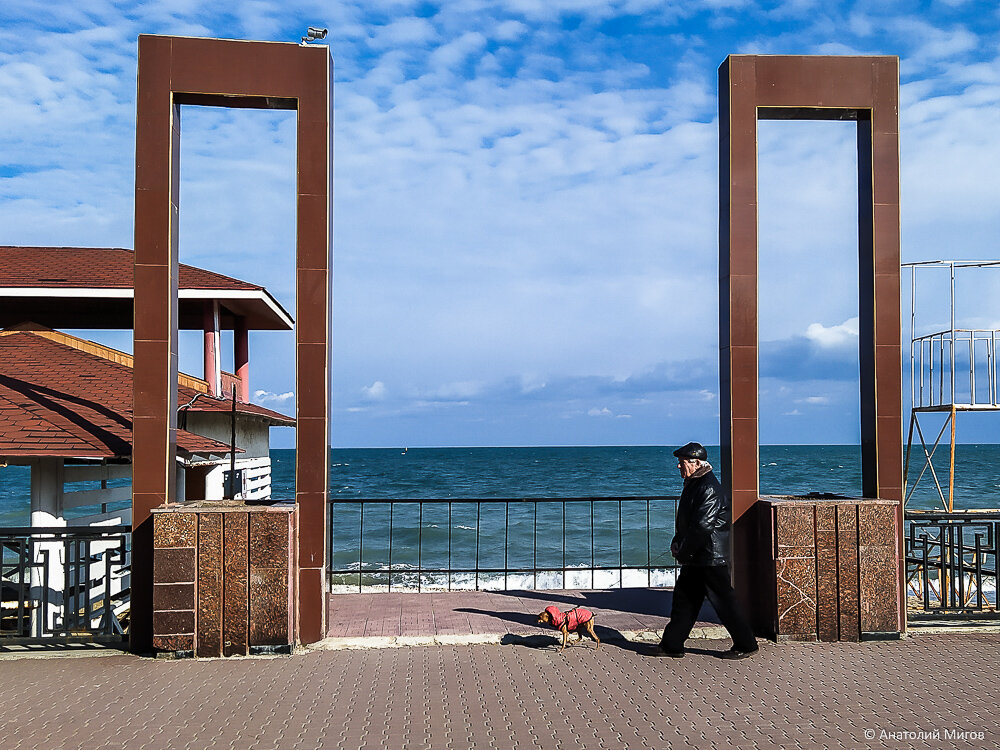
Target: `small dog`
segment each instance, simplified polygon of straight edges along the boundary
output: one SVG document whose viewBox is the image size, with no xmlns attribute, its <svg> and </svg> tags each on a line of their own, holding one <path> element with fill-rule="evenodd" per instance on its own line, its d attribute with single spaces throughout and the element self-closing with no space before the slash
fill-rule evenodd
<svg viewBox="0 0 1000 750">
<path fill-rule="evenodd" d="M 583 630 L 597 643 L 598 649 L 601 642 L 594 630 L 594 623 L 595 619 L 593 613 L 586 609 L 580 607 L 576 607 L 564 613 L 559 610 L 555 605 L 551 605 L 538 615 L 537 624 L 548 624 L 562 632 L 562 645 L 560 652 L 566 648 L 569 632 L 574 631 L 577 635 L 577 642 L 583 640 Z"/>
</svg>

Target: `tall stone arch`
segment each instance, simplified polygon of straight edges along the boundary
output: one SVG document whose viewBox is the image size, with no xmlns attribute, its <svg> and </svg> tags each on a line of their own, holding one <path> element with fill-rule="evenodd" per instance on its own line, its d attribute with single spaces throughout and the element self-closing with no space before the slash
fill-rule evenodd
<svg viewBox="0 0 1000 750">
<path fill-rule="evenodd" d="M 333 137 L 332 120 L 332 61 L 326 46 L 143 35 L 139 37 L 135 192 L 135 262 L 132 610 L 130 632 L 132 650 L 149 651 L 152 643 L 152 509 L 175 498 L 177 387 L 177 311 L 180 115 L 181 105 L 294 110 L 297 118 L 296 309 L 296 564 L 295 641 L 309 643 L 325 637 L 327 604 L 326 583 L 329 399 L 329 322 L 331 305 Z"/>
<path fill-rule="evenodd" d="M 758 563 L 768 551 L 757 548 L 763 543 L 755 511 L 759 500 L 758 368 L 757 122 L 761 119 L 850 120 L 857 123 L 860 371 L 862 462 L 862 494 L 867 497 L 902 501 L 902 474 L 898 98 L 898 58 L 894 56 L 851 57 L 731 55 L 719 67 L 720 317 L 720 429 L 722 483 L 732 497 L 734 529 L 734 573 L 737 589 L 749 607 L 762 600 L 756 584 L 762 574 Z M 902 562 L 901 505 L 896 510 L 897 559 Z M 905 617 L 903 570 L 899 568 L 899 617 Z"/>
</svg>

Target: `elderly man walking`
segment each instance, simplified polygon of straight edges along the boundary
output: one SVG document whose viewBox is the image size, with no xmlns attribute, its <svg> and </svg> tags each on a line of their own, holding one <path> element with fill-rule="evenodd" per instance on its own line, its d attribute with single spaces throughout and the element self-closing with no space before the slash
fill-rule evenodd
<svg viewBox="0 0 1000 750">
<path fill-rule="evenodd" d="M 729 659 L 745 658 L 757 652 L 758 648 L 751 626 L 739 607 L 730 581 L 729 554 L 731 519 L 731 506 L 708 462 L 706 449 L 700 443 L 692 442 L 672 452 L 678 459 L 678 466 L 684 485 L 678 504 L 675 522 L 675 535 L 671 543 L 671 552 L 681 566 L 674 588 L 670 621 L 664 630 L 657 654 L 678 658 L 684 656 L 684 643 L 689 636 L 706 596 L 733 639 L 734 646 L 720 656 Z"/>
</svg>

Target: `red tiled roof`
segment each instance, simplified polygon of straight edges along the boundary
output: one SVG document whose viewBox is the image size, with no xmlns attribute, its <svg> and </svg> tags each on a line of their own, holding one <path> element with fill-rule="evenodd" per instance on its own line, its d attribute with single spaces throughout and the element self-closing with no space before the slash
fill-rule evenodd
<svg viewBox="0 0 1000 750">
<path fill-rule="evenodd" d="M 14 456 L 115 457 L 131 455 L 132 425 L 132 369 L 124 364 L 45 337 L 44 332 L 10 331 L 0 333 L 0 455 Z M 220 454 L 229 452 L 228 445 L 178 428 L 176 445 L 181 452 L 191 454 Z M 274 424 L 294 424 L 285 416 L 256 405 L 237 403 L 238 412 L 264 417 Z M 200 393 L 196 402 L 199 411 L 228 411 L 232 404 Z M 178 386 L 179 404 L 187 404 L 199 392 L 185 386 Z"/>
<path fill-rule="evenodd" d="M 40 247 L 0 246 L 0 287 L 57 288 L 133 288 L 134 251 L 118 248 Z M 192 266 L 180 264 L 178 286 L 183 289 L 242 290 L 262 290 L 263 287 Z"/>
</svg>

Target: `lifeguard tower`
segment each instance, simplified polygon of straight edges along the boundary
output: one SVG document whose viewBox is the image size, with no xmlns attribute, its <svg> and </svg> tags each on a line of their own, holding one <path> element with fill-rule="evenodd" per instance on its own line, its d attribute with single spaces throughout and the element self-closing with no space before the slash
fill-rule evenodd
<svg viewBox="0 0 1000 750">
<path fill-rule="evenodd" d="M 997 574 L 1000 555 L 1000 512 L 985 508 L 956 507 L 955 484 L 957 420 L 959 412 L 1000 412 L 997 364 L 997 344 L 1000 332 L 995 319 L 979 327 L 970 324 L 987 321 L 982 304 L 988 298 L 990 269 L 1000 269 L 1000 260 L 934 260 L 902 264 L 910 273 L 910 421 L 904 461 L 904 509 L 909 619 L 996 618 L 999 614 L 996 595 Z M 949 442 L 947 488 L 933 460 L 947 432 Z M 928 509 L 926 496 L 913 497 L 921 483 L 933 482 L 932 507 Z M 919 456 L 914 456 L 914 435 L 919 443 Z M 933 441 L 926 439 L 937 428 Z"/>
<path fill-rule="evenodd" d="M 910 396 L 911 410 L 904 464 L 904 504 L 908 504 L 921 481 L 933 481 L 943 510 L 953 513 L 955 509 L 955 457 L 958 413 L 1000 411 L 1000 397 L 998 393 L 997 350 L 1000 328 L 959 327 L 964 315 L 969 317 L 974 310 L 957 310 L 956 284 L 958 275 L 972 276 L 976 270 L 1000 269 L 1000 260 L 933 260 L 902 264 L 910 273 Z M 932 459 L 947 431 L 950 435 L 947 486 L 946 492 Z M 920 446 L 923 462 L 913 481 L 909 478 L 915 434 Z M 945 415 L 944 420 L 930 445 L 924 428 L 936 426 L 933 415 Z M 917 322 L 917 299 L 930 298 L 921 312 L 923 319 L 931 319 L 929 325 Z M 940 292 L 945 285 L 948 291 L 948 308 L 944 309 Z M 919 290 L 932 286 L 932 295 L 920 295 Z"/>
</svg>

